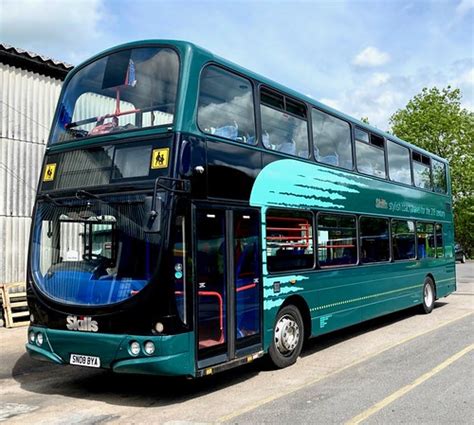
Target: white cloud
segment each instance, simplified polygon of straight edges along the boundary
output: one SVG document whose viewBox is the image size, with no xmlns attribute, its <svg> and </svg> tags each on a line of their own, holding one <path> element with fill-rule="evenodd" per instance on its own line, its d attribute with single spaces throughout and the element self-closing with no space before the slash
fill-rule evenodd
<svg viewBox="0 0 474 425">
<path fill-rule="evenodd" d="M 353 61 L 353 64 L 358 66 L 365 67 L 374 67 L 382 65 L 390 61 L 390 56 L 388 53 L 381 51 L 375 47 L 369 46 L 356 55 Z"/>
<path fill-rule="evenodd" d="M 370 84 L 377 87 L 385 84 L 388 82 L 390 78 L 390 74 L 386 73 L 373 73 L 369 81 L 369 85 Z"/>
<path fill-rule="evenodd" d="M 461 0 L 457 6 L 455 11 L 457 16 L 462 19 L 470 10 L 474 9 L 474 0 Z"/>
<path fill-rule="evenodd" d="M 474 85 L 474 68 L 469 69 L 471 70 L 467 70 L 463 73 L 456 79 L 454 80 L 455 84 L 462 85 L 470 85 L 470 86 Z"/>
<path fill-rule="evenodd" d="M 2 0 L 0 18 L 1 37 L 4 41 L 17 47 L 35 50 L 41 54 L 53 51 L 61 51 L 65 53 L 56 59 L 62 60 L 77 61 L 77 56 L 83 58 L 84 50 L 89 54 L 89 48 L 94 48 L 93 44 L 101 39 L 103 35 L 99 24 L 104 21 L 105 11 L 101 0 L 25 0 L 21 1 L 13 0 Z"/>
<path fill-rule="evenodd" d="M 339 92 L 337 97 L 320 98 L 320 101 L 326 105 L 331 106 L 356 118 L 367 117 L 372 125 L 383 130 L 389 129 L 389 118 L 397 110 L 406 106 L 407 102 L 425 87 L 435 87 L 442 88 L 449 85 L 460 88 L 463 96 L 461 106 L 474 112 L 474 70 L 471 59 L 461 59 L 453 62 L 442 71 L 425 66 L 409 73 L 395 73 L 391 75 L 387 73 L 376 72 L 366 76 L 364 81 L 359 73 L 353 76 L 352 83 L 348 82 L 349 87 Z"/>
<path fill-rule="evenodd" d="M 461 107 L 474 112 L 474 68 L 472 67 L 463 71 L 453 78 L 451 79 L 450 83 L 451 85 L 460 89 L 463 97 L 461 103 Z"/>
</svg>

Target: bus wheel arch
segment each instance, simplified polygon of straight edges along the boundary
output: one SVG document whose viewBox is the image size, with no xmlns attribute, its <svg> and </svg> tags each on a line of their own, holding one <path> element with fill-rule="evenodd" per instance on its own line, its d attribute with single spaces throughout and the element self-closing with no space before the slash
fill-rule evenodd
<svg viewBox="0 0 474 425">
<path fill-rule="evenodd" d="M 307 302 L 301 296 L 297 295 L 292 295 L 285 300 L 280 309 L 288 305 L 293 305 L 298 308 L 303 320 L 304 332 L 304 340 L 308 340 L 311 335 L 311 317 L 309 308 Z"/>
</svg>

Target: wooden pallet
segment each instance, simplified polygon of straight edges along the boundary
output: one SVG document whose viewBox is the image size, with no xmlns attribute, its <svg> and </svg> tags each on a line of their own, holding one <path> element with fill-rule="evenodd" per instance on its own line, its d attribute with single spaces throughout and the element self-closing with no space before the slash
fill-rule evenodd
<svg viewBox="0 0 474 425">
<path fill-rule="evenodd" d="M 26 293 L 25 291 L 19 292 L 13 292 L 12 289 L 23 286 L 25 288 L 25 283 L 20 282 L 18 283 L 14 283 L 0 284 L 0 292 L 2 300 L 5 325 L 8 328 L 23 326 L 29 325 L 29 312 L 27 308 Z"/>
</svg>

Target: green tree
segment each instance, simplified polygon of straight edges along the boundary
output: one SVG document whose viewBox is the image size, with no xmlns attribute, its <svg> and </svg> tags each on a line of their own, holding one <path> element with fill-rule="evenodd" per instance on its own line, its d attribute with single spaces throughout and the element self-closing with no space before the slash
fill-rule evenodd
<svg viewBox="0 0 474 425">
<path fill-rule="evenodd" d="M 425 88 L 418 94 L 412 98 L 404 108 L 397 111 L 390 117 L 391 132 L 399 137 L 438 155 L 448 160 L 450 164 L 456 238 L 470 254 L 474 253 L 474 113 L 462 108 L 461 103 L 462 95 L 459 89 L 448 87 L 441 89 L 435 88 Z"/>
</svg>

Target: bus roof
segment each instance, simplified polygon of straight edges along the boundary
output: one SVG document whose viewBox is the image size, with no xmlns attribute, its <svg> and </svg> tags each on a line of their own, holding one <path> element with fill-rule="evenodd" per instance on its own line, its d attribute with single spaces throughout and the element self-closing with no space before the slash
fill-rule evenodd
<svg viewBox="0 0 474 425">
<path fill-rule="evenodd" d="M 346 121 L 348 121 L 362 129 L 367 130 L 405 146 L 447 164 L 447 160 L 435 154 L 397 137 L 359 120 L 322 103 L 311 97 L 300 93 L 286 86 L 261 75 L 215 54 L 210 51 L 191 42 L 181 40 L 161 39 L 146 39 L 122 44 L 105 50 L 97 54 L 78 65 L 68 74 L 65 83 L 82 67 L 102 56 L 124 48 L 129 48 L 138 47 L 144 45 L 158 45 L 162 44 L 174 46 L 182 51 L 191 53 L 196 50 L 203 55 L 208 57 L 209 61 L 225 66 L 262 83 L 272 88 L 303 101 Z"/>
</svg>

